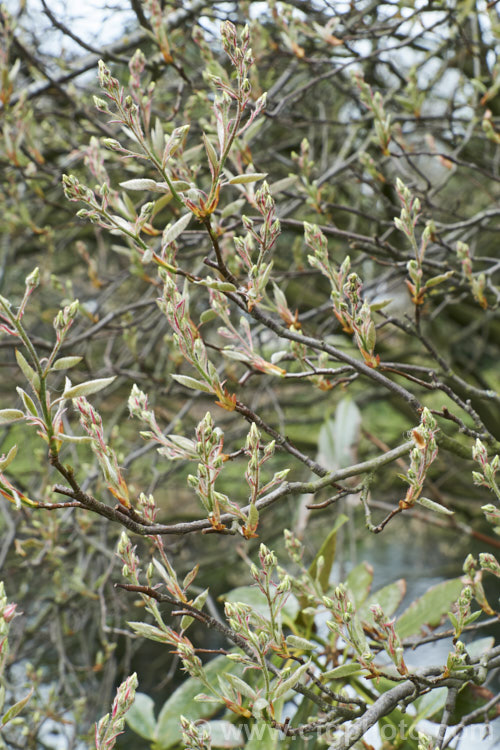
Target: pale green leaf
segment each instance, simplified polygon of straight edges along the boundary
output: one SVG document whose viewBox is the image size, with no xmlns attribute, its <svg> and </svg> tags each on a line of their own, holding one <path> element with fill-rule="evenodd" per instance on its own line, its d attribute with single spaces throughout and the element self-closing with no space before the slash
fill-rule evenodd
<svg viewBox="0 0 500 750">
<path fill-rule="evenodd" d="M 271 686 L 272 696 L 273 701 L 279 697 L 283 696 L 297 684 L 302 682 L 306 672 L 310 665 L 310 660 L 297 668 L 289 677 L 279 684 Z"/>
<path fill-rule="evenodd" d="M 374 624 L 373 616 L 369 608 L 377 603 L 381 607 L 385 615 L 389 618 L 396 611 L 404 597 L 406 592 L 406 583 L 404 579 L 398 579 L 398 580 L 374 592 L 363 604 L 358 610 L 358 614 L 361 620 L 371 625 Z"/>
<path fill-rule="evenodd" d="M 25 417 L 24 411 L 17 409 L 2 409 L 0 412 L 0 424 L 4 424 L 21 419 Z"/>
<path fill-rule="evenodd" d="M 186 228 L 190 222 L 192 218 L 193 214 L 189 212 L 180 217 L 174 224 L 167 226 L 163 234 L 162 241 L 162 245 L 167 245 L 175 241 L 182 233 Z"/>
<path fill-rule="evenodd" d="M 17 453 L 17 445 L 13 445 L 7 454 L 6 457 L 0 460 L 0 471 L 4 471 L 10 464 L 14 459 Z"/>
<path fill-rule="evenodd" d="M 179 375 L 173 374 L 171 377 L 177 382 L 182 385 L 188 388 L 209 393 L 213 393 L 213 389 L 205 382 L 196 379 L 189 376 Z"/>
<path fill-rule="evenodd" d="M 352 597 L 353 601 L 357 609 L 361 606 L 368 596 L 370 591 L 373 579 L 373 568 L 367 562 L 361 562 L 354 568 L 349 573 L 345 583 Z"/>
<path fill-rule="evenodd" d="M 323 558 L 323 566 L 319 574 L 319 582 L 324 593 L 328 590 L 331 571 L 335 557 L 336 543 L 336 535 L 338 530 L 348 519 L 345 514 L 340 514 L 337 518 L 332 528 L 323 542 L 318 552 L 312 562 L 309 568 L 309 572 L 313 579 L 316 579 L 319 557 Z"/>
<path fill-rule="evenodd" d="M 327 466 L 329 470 L 344 468 L 353 462 L 353 451 L 358 442 L 361 419 L 359 410 L 352 398 L 346 397 L 340 401 L 336 409 L 334 419 L 328 419 L 323 425 L 320 431 L 318 441 L 318 452 L 317 461 L 322 465 Z"/>
<path fill-rule="evenodd" d="M 459 577 L 442 582 L 431 588 L 422 596 L 412 603 L 397 620 L 395 627 L 397 634 L 403 639 L 419 633 L 423 627 L 437 627 L 460 594 L 462 589 L 462 582 Z"/>
<path fill-rule="evenodd" d="M 33 400 L 26 391 L 19 387 L 16 387 L 16 391 L 21 398 L 23 402 L 25 408 L 27 412 L 28 412 L 33 416 L 37 417 L 38 413 L 35 405 Z"/>
<path fill-rule="evenodd" d="M 143 178 L 132 179 L 119 183 L 122 188 L 134 191 L 142 191 L 167 192 L 169 191 L 168 183 L 159 183 L 151 179 Z"/>
<path fill-rule="evenodd" d="M 442 514 L 453 515 L 454 511 L 451 510 L 440 504 L 425 497 L 419 497 L 417 502 L 423 506 L 429 509 Z"/>
<path fill-rule="evenodd" d="M 35 371 L 29 364 L 22 353 L 16 349 L 15 352 L 16 360 L 21 370 L 28 381 L 32 386 L 34 390 L 38 392 L 40 387 L 40 380 L 38 375 Z"/>
<path fill-rule="evenodd" d="M 55 361 L 52 366 L 50 370 L 57 371 L 68 369 L 74 367 L 82 361 L 83 357 L 79 356 L 66 356 L 68 357 L 63 357 Z"/>
<path fill-rule="evenodd" d="M 342 679 L 356 675 L 361 674 L 362 670 L 359 664 L 355 663 L 347 663 L 349 664 L 344 664 L 337 667 L 324 673 L 322 676 L 323 679 L 335 680 Z"/>
<path fill-rule="evenodd" d="M 205 688 L 200 680 L 190 677 L 181 684 L 170 696 L 164 704 L 158 717 L 154 739 L 158 747 L 164 750 L 179 743 L 181 739 L 181 731 L 179 721 L 179 715 L 189 716 L 190 720 L 207 719 L 213 716 L 220 711 L 221 702 L 195 702 L 195 697 Z M 208 663 L 204 668 L 206 678 L 210 684 L 216 684 L 218 675 L 221 675 L 230 670 L 235 672 L 235 665 L 224 656 L 219 656 Z"/>
<path fill-rule="evenodd" d="M 203 724 L 203 727 L 209 731 L 211 739 L 211 748 L 232 748 L 243 747 L 245 744 L 245 737 L 240 727 L 225 720 L 213 720 Z"/>
<path fill-rule="evenodd" d="M 255 182 L 264 179 L 267 175 L 267 173 L 248 173 L 246 174 L 238 175 L 229 179 L 229 184 L 233 185 L 238 184 L 246 184 Z"/>
<path fill-rule="evenodd" d="M 15 703 L 3 716 L 1 720 L 1 725 L 4 726 L 10 721 L 18 715 L 23 709 L 29 701 L 33 694 L 34 688 L 32 687 L 29 692 L 26 696 Z"/>
<path fill-rule="evenodd" d="M 134 702 L 126 715 L 126 723 L 135 733 L 148 740 L 153 740 L 156 726 L 156 720 L 154 714 L 154 702 L 151 697 L 138 691 L 135 696 Z"/>
<path fill-rule="evenodd" d="M 72 386 L 63 392 L 62 397 L 66 399 L 72 399 L 93 394 L 102 390 L 112 383 L 115 380 L 116 376 L 98 379 L 87 381 L 75 386 Z"/>
</svg>

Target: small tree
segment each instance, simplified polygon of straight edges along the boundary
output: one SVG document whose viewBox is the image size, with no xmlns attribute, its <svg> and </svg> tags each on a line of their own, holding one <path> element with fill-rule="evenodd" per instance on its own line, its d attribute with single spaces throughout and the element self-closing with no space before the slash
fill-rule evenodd
<svg viewBox="0 0 500 750">
<path fill-rule="evenodd" d="M 497 189 L 495 9 L 458 4 L 454 9 L 359 3 L 352 7 L 244 3 L 229 11 L 217 5 L 174 10 L 152 0 L 133 6 L 147 32 L 124 73 L 123 46 L 107 50 L 119 69 L 98 61 L 97 117 L 63 88 L 93 137 L 78 133 L 73 154 L 86 162 L 82 175 L 72 168 L 62 178 L 65 197 L 79 206 L 69 238 L 67 207 L 53 206 L 35 139 L 38 129 L 26 96 L 13 94 L 14 76 L 29 77 L 28 60 L 14 66 L 7 51 L 24 48 L 4 10 L 3 104 L 5 158 L 9 167 L 4 193 L 11 218 L 3 233 L 33 231 L 29 208 L 14 209 L 16 191 L 32 174 L 36 193 L 49 217 L 44 253 L 64 242 L 79 251 L 88 279 L 70 261 L 71 277 L 52 276 L 44 260 L 25 277 L 23 292 L 0 297 L 1 330 L 25 381 L 0 417 L 14 436 L 37 427 L 36 482 L 27 480 L 22 439 L 1 458 L 0 492 L 16 509 L 4 517 L 22 525 L 16 548 L 33 576 L 30 545 L 52 572 L 46 590 L 57 599 L 62 630 L 73 631 L 71 599 L 82 594 L 99 601 L 98 650 L 89 649 L 85 671 L 104 672 L 108 692 L 120 670 L 113 653 L 120 638 L 157 641 L 175 654 L 187 676 L 155 719 L 151 696 L 136 692 L 135 674 L 120 685 L 111 713 L 96 724 L 96 748 L 111 748 L 125 721 L 156 747 L 204 748 L 265 742 L 269 748 L 303 738 L 338 750 L 366 746 L 362 739 L 375 724 L 392 747 L 443 748 L 471 722 L 496 717 L 499 697 L 482 687 L 500 663 L 500 649 L 478 629 L 499 617 L 483 590 L 483 574 L 500 575 L 500 565 L 490 552 L 473 557 L 463 539 L 464 576 L 444 581 L 395 616 L 406 592 L 400 580 L 371 594 L 372 577 L 363 564 L 338 581 L 333 574 L 336 537 L 346 520 L 344 497 L 357 498 L 367 533 L 380 534 L 380 545 L 415 514 L 478 537 L 455 517 L 460 511 L 456 474 L 498 532 L 498 375 L 489 364 L 497 354 L 498 262 L 490 236 L 498 211 L 488 206 Z M 246 544 L 247 581 L 226 594 L 223 616 L 197 578 L 206 579 L 201 548 L 214 536 Z M 3 722 L 34 743 L 48 709 L 39 696 L 32 699 L 37 718 L 29 729 L 20 717 L 32 694 L 18 698 L 11 682 Z M 444 638 L 451 639 L 447 663 L 414 667 L 410 649 Z M 323 512 L 330 528 L 311 560 L 303 539 L 309 516 Z M 182 571 L 166 539 L 198 538 L 195 564 Z M 122 615 L 123 592 L 112 591 L 111 583 L 137 597 L 146 615 L 138 620 Z M 64 678 L 51 710 L 72 693 L 71 661 L 61 644 Z M 271 548 L 269 516 L 283 525 L 283 555 Z M 300 504 L 301 515 L 286 525 L 278 510 L 289 498 Z M 217 657 L 202 664 L 207 649 L 199 627 L 215 633 Z M 473 79 L 458 40 L 472 45 Z M 4 641 L 15 610 L 4 599 Z M 228 14 L 215 37 L 206 19 Z M 465 173 L 474 181 L 478 192 L 463 198 Z M 79 561 L 71 579 L 61 567 L 65 559 Z M 418 732 L 423 718 L 436 723 L 430 734 Z M 384 423 L 379 435 L 370 428 L 378 411 Z M 188 15 L 193 19 L 192 43 L 184 38 Z M 37 686 L 44 673 L 26 670 Z M 452 76 L 453 97 L 442 90 Z M 113 548 L 123 568 L 116 576 Z M 77 541 L 63 543 L 69 529 Z M 87 298 L 77 302 L 73 286 Z"/>
</svg>

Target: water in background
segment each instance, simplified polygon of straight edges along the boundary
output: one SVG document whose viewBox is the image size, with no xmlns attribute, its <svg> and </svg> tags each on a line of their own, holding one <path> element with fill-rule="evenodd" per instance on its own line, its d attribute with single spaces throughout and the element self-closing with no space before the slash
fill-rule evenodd
<svg viewBox="0 0 500 750">
<path fill-rule="evenodd" d="M 400 578 L 405 578 L 407 585 L 407 592 L 401 610 L 436 584 L 446 579 L 461 575 L 464 558 L 471 552 L 476 558 L 480 552 L 491 552 L 498 557 L 498 551 L 456 530 L 445 530 L 416 520 L 400 517 L 394 519 L 380 535 L 374 535 L 364 531 L 354 541 L 350 536 L 349 528 L 344 527 L 339 543 L 339 563 L 334 575 L 338 575 L 340 581 L 358 563 L 365 560 L 373 567 L 374 575 L 372 592 Z M 458 745 L 453 741 L 452 747 L 459 747 L 463 750 L 487 750 L 500 747 L 500 718 L 490 724 L 490 737 L 484 737 L 487 728 L 485 724 L 477 724 L 466 728 Z M 408 656 L 407 663 L 418 666 L 445 663 L 451 646 L 451 639 L 424 645 Z M 493 576 L 485 576 L 485 586 L 489 600 L 493 607 L 497 606 L 500 593 L 498 579 Z M 492 635 L 500 643 L 500 625 L 486 628 L 480 631 L 481 637 Z M 374 729 L 363 738 L 377 748 L 381 747 L 378 730 Z M 500 691 L 500 675 L 496 674 L 486 686 L 494 692 Z M 436 724 L 427 723 L 428 731 L 436 733 Z M 359 520 L 356 526 L 359 530 Z"/>
</svg>

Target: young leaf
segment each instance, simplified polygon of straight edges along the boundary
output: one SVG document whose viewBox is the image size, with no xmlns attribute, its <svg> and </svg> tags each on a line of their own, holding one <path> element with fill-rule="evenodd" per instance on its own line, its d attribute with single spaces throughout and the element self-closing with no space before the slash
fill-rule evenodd
<svg viewBox="0 0 500 750">
<path fill-rule="evenodd" d="M 264 179 L 267 175 L 267 173 L 248 173 L 233 177 L 229 179 L 228 183 L 232 185 L 239 184 L 246 184 L 255 182 Z"/>
<path fill-rule="evenodd" d="M 17 420 L 24 418 L 25 416 L 24 412 L 18 409 L 2 409 L 0 412 L 0 424 L 5 424 Z"/>
<path fill-rule="evenodd" d="M 67 356 L 59 359 L 54 362 L 51 368 L 52 371 L 58 371 L 67 369 L 71 368 L 75 366 L 81 362 L 83 358 L 82 356 Z"/>
<path fill-rule="evenodd" d="M 332 529 L 331 529 L 310 566 L 309 572 L 313 579 L 316 579 L 317 567 L 319 558 L 322 557 L 324 561 L 322 569 L 319 575 L 319 582 L 324 593 L 328 591 L 330 575 L 335 556 L 336 542 L 336 535 L 338 530 L 348 519 L 346 515 L 341 514 L 336 520 Z"/>
<path fill-rule="evenodd" d="M 15 352 L 16 360 L 21 370 L 28 381 L 32 386 L 37 393 L 40 387 L 40 380 L 38 375 L 29 364 L 22 353 L 16 349 Z"/>
<path fill-rule="evenodd" d="M 170 191 L 167 183 L 159 183 L 151 179 L 132 179 L 119 183 L 122 188 L 134 191 L 148 191 L 161 192 L 165 193 Z"/>
<path fill-rule="evenodd" d="M 209 393 L 213 393 L 213 389 L 206 383 L 202 381 L 196 379 L 189 376 L 179 375 L 173 374 L 171 377 L 177 382 L 182 385 L 188 388 Z"/>
<path fill-rule="evenodd" d="M 37 417 L 38 413 L 35 405 L 31 397 L 20 387 L 16 387 L 16 391 L 21 398 L 23 402 L 25 408 L 27 412 L 29 412 L 33 416 Z"/>
<path fill-rule="evenodd" d="M 285 680 L 276 686 L 273 691 L 273 700 L 275 700 L 281 696 L 285 695 L 288 691 L 292 689 L 294 685 L 301 682 L 306 672 L 310 665 L 310 660 L 300 666 Z"/>
<path fill-rule="evenodd" d="M 168 642 L 168 636 L 159 628 L 150 624 L 138 621 L 128 621 L 127 624 L 132 628 L 134 632 L 148 639 L 162 643 Z"/>
<path fill-rule="evenodd" d="M 175 241 L 181 234 L 186 228 L 190 222 L 192 218 L 193 214 L 189 212 L 185 214 L 174 223 L 174 224 L 167 226 L 163 234 L 162 241 L 163 245 L 167 245 Z"/>
<path fill-rule="evenodd" d="M 115 380 L 116 376 L 112 376 L 112 377 L 86 381 L 78 385 L 69 387 L 63 392 L 62 397 L 66 399 L 72 399 L 97 393 L 109 385 Z"/>
<path fill-rule="evenodd" d="M 5 458 L 0 458 L 0 471 L 3 472 L 10 464 L 14 459 L 17 453 L 17 445 L 13 445 Z"/>
<path fill-rule="evenodd" d="M 286 639 L 286 643 L 293 648 L 308 651 L 317 649 L 315 644 L 308 640 L 294 635 L 288 635 Z"/>
<path fill-rule="evenodd" d="M 418 503 L 429 509 L 443 514 L 452 515 L 455 513 L 451 510 L 440 504 L 425 497 L 419 497 L 417 500 Z"/>
<path fill-rule="evenodd" d="M 254 689 L 247 683 L 237 676 L 231 673 L 225 673 L 222 678 L 227 681 L 236 691 L 249 698 L 253 701 L 256 699 L 257 695 Z"/>
<path fill-rule="evenodd" d="M 17 716 L 23 709 L 29 701 L 33 694 L 34 688 L 32 687 L 29 692 L 26 696 L 15 703 L 3 716 L 1 720 L 1 725 L 4 726 L 11 720 Z"/>
<path fill-rule="evenodd" d="M 348 663 L 339 666 L 322 674 L 322 679 L 334 680 L 341 679 L 353 676 L 361 673 L 362 669 L 359 664 L 355 663 Z"/>
</svg>

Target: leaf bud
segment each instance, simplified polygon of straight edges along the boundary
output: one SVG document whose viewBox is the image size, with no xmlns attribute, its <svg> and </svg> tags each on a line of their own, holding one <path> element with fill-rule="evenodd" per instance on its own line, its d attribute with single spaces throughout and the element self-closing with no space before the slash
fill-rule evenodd
<svg viewBox="0 0 500 750">
<path fill-rule="evenodd" d="M 38 266 L 25 278 L 25 284 L 28 289 L 32 289 L 36 288 L 39 284 L 40 280 L 40 275 Z"/>
</svg>

